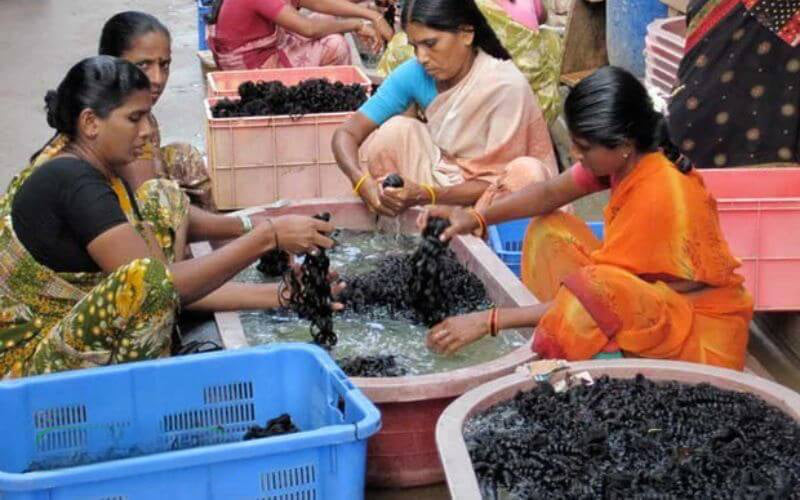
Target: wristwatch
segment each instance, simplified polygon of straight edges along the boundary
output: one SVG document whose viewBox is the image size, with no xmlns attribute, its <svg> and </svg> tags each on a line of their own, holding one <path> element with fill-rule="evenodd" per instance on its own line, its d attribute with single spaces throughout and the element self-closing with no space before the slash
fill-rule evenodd
<svg viewBox="0 0 800 500">
<path fill-rule="evenodd" d="M 237 215 L 237 216 L 240 220 L 242 224 L 243 232 L 245 234 L 249 233 L 253 228 L 253 224 L 251 219 L 248 215 L 244 214 L 239 214 L 241 215 Z"/>
</svg>

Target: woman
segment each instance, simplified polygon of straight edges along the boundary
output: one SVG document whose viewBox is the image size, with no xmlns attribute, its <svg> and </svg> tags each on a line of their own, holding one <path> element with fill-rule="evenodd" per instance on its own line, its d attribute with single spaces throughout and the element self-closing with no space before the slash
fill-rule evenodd
<svg viewBox="0 0 800 500">
<path fill-rule="evenodd" d="M 560 35 L 553 30 L 539 27 L 539 23 L 546 17 L 547 13 L 539 2 L 534 0 L 475 0 L 476 5 L 517 67 L 528 81 L 549 124 L 558 117 L 561 109 L 561 97 L 559 93 L 559 84 L 561 60 L 563 49 Z M 405 33 L 399 31 L 388 45 L 378 65 L 378 71 L 386 76 L 401 64 L 414 56 L 414 49 L 409 44 Z"/>
<path fill-rule="evenodd" d="M 333 136 L 333 150 L 339 166 L 352 182 L 355 191 L 371 209 L 382 215 L 396 216 L 412 206 L 433 203 L 486 207 L 499 192 L 513 192 L 530 182 L 549 178 L 558 172 L 546 122 L 525 78 L 514 65 L 472 0 L 408 0 L 403 7 L 402 25 L 417 56 L 396 69 L 369 100 Z M 404 179 L 404 188 L 382 189 L 380 179 L 391 173 L 399 173 Z M 369 170 L 363 171 L 359 162 L 359 149 L 364 144 Z M 414 116 L 407 112 L 416 108 Z"/>
<path fill-rule="evenodd" d="M 700 168 L 783 166 L 800 163 L 800 26 L 800 2 L 771 0 L 691 0 L 687 14 L 688 27 L 685 53 L 678 72 L 679 85 L 670 104 L 670 132 L 684 155 Z"/>
<path fill-rule="evenodd" d="M 172 58 L 170 32 L 159 20 L 149 14 L 133 11 L 128 11 L 113 15 L 103 27 L 99 45 L 99 54 L 122 58 L 139 67 L 150 78 L 151 94 L 154 107 L 162 95 L 169 79 Z M 152 114 L 148 116 L 153 131 L 146 144 L 140 157 L 122 170 L 120 174 L 135 190 L 145 181 L 157 177 L 175 180 L 195 204 L 207 208 L 212 208 L 211 183 L 201 154 L 196 148 L 184 143 L 174 143 L 161 147 L 161 136 L 157 120 Z"/>
<path fill-rule="evenodd" d="M 208 45 L 220 70 L 231 70 L 346 65 L 351 63 L 349 46 L 342 34 L 351 32 L 369 41 L 375 50 L 392 37 L 393 32 L 380 13 L 344 0 L 216 0 L 211 17 L 208 21 Z M 301 8 L 329 16 L 304 16 L 297 11 Z M 348 19 L 337 19 L 331 16 L 342 16 Z"/>
<path fill-rule="evenodd" d="M 188 238 L 190 242 L 214 239 L 228 239 L 241 236 L 254 224 L 247 216 L 231 217 L 214 214 L 200 208 L 213 209 L 213 204 L 210 181 L 202 155 L 197 149 L 187 143 L 174 143 L 161 147 L 161 137 L 158 123 L 152 112 L 148 117 L 152 131 L 146 142 L 141 155 L 134 161 L 120 168 L 118 173 L 136 192 L 149 190 L 148 181 L 159 178 L 174 180 L 190 198 Z M 171 62 L 171 37 L 167 28 L 155 17 L 141 12 L 129 11 L 117 14 L 110 18 L 103 27 L 99 47 L 100 55 L 119 57 L 132 63 L 141 69 L 149 79 L 153 106 L 158 102 L 168 82 Z"/>
<path fill-rule="evenodd" d="M 662 116 L 655 111 L 644 87 L 630 74 L 616 67 L 602 68 L 576 86 L 566 100 L 565 115 L 579 163 L 553 180 L 531 185 L 481 211 L 439 208 L 430 210 L 431 215 L 448 216 L 453 225 L 444 234 L 444 239 L 506 220 L 537 215 L 525 235 L 521 278 L 543 304 L 525 308 L 493 310 L 445 320 L 429 332 L 429 345 L 438 351 L 452 352 L 490 332 L 496 334 L 500 329 L 536 326 L 532 348 L 543 357 L 577 360 L 621 353 L 641 357 L 689 361 L 743 370 L 753 303 L 735 270 L 741 264 L 732 256 L 720 229 L 715 201 L 706 190 L 700 177 L 672 146 Z M 611 188 L 611 198 L 605 210 L 605 241 L 600 243 L 582 221 L 566 213 L 551 214 L 558 207 L 596 191 Z"/>
<path fill-rule="evenodd" d="M 321 233 L 332 231 L 333 226 L 304 216 L 279 217 L 259 224 L 248 233 L 208 256 L 187 261 L 181 259 L 186 240 L 188 200 L 170 181 L 150 181 L 148 190 L 134 192 L 119 176 L 120 170 L 140 155 L 152 130 L 148 118 L 152 101 L 150 81 L 137 67 L 126 61 L 102 55 L 81 61 L 70 70 L 56 92 L 47 94 L 48 122 L 64 140 L 53 141 L 34 157 L 32 166 L 14 180 L 5 196 L 0 199 L 0 336 L 0 379 L 152 358 L 169 355 L 171 330 L 179 307 L 202 310 L 264 309 L 279 305 L 278 286 L 225 283 L 262 254 L 277 247 L 295 253 L 330 247 L 333 242 Z"/>
</svg>

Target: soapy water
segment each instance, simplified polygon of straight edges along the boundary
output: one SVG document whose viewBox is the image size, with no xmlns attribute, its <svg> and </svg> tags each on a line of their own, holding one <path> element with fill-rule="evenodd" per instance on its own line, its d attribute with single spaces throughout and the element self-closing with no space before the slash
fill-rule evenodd
<svg viewBox="0 0 800 500">
<path fill-rule="evenodd" d="M 495 338 L 488 336 L 450 356 L 439 355 L 428 349 L 425 342 L 428 330 L 425 326 L 394 317 L 387 311 L 376 310 L 366 314 L 347 311 L 334 315 L 334 330 L 340 340 L 330 353 L 336 359 L 359 356 L 394 355 L 398 364 L 410 375 L 445 372 L 494 360 L 523 345 L 526 340 L 520 331 L 503 332 Z M 358 275 L 374 270 L 386 256 L 414 252 L 421 239 L 417 236 L 343 230 L 334 235 L 338 245 L 328 252 L 332 269 L 344 276 Z M 298 319 L 297 315 L 287 309 L 266 311 L 242 312 L 240 317 L 246 337 L 252 346 L 278 342 L 310 342 L 309 322 Z M 251 266 L 237 277 L 238 281 L 261 283 L 271 281 Z"/>
</svg>

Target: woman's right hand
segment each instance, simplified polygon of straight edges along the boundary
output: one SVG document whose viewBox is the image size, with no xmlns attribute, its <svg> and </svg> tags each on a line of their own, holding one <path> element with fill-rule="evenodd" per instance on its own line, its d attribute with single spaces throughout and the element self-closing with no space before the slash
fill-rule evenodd
<svg viewBox="0 0 800 500">
<path fill-rule="evenodd" d="M 394 31 L 387 21 L 382 16 L 378 16 L 373 22 L 373 25 L 375 29 L 380 35 L 386 43 L 390 42 L 394 36 Z"/>
<path fill-rule="evenodd" d="M 380 188 L 378 182 L 371 176 L 367 176 L 361 184 L 357 193 L 372 212 L 382 215 L 391 217 L 395 215 L 386 207 L 382 205 L 380 197 Z"/>
<path fill-rule="evenodd" d="M 286 215 L 277 217 L 271 219 L 272 227 L 277 234 L 279 248 L 293 254 L 300 254 L 313 252 L 320 248 L 331 248 L 335 242 L 325 235 L 334 231 L 335 227 L 332 223 L 306 216 L 294 215 Z"/>
<path fill-rule="evenodd" d="M 450 225 L 442 234 L 440 238 L 444 242 L 449 241 L 453 236 L 472 234 L 475 230 L 479 228 L 479 224 L 475 217 L 470 212 L 471 208 L 467 208 L 448 206 L 432 206 L 425 209 L 418 219 L 417 224 L 420 229 L 423 229 L 427 224 L 429 218 L 436 217 L 446 219 L 450 221 Z"/>
</svg>

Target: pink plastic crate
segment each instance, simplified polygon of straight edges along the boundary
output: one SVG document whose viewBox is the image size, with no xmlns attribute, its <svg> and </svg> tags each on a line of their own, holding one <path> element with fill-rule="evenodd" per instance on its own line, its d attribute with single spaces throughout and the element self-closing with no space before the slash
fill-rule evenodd
<svg viewBox="0 0 800 500">
<path fill-rule="evenodd" d="M 325 78 L 333 82 L 341 82 L 347 84 L 359 83 L 369 89 L 372 83 L 359 67 L 353 66 L 328 66 L 322 67 L 290 68 L 255 70 L 212 72 L 207 75 L 208 91 L 208 97 L 238 97 L 238 86 L 247 81 L 280 81 L 286 85 L 295 85 L 307 79 Z"/>
<path fill-rule="evenodd" d="M 218 208 L 224 210 L 236 209 L 271 203 L 280 199 L 339 198 L 353 197 L 351 183 L 338 167 L 331 149 L 331 142 L 334 131 L 351 116 L 352 112 L 342 113 L 311 114 L 300 117 L 278 116 L 235 118 L 213 118 L 211 108 L 220 98 L 205 99 L 207 125 L 206 148 L 215 201 Z"/>
<path fill-rule="evenodd" d="M 670 83 L 664 81 L 657 76 L 653 74 L 649 67 L 646 71 L 645 84 L 646 87 L 656 89 L 663 97 L 667 99 L 671 96 L 673 89 L 673 85 Z"/>
<path fill-rule="evenodd" d="M 669 61 L 678 67 L 683 59 L 683 52 L 674 49 L 673 47 L 662 44 L 660 44 L 649 35 L 645 38 L 646 55 L 659 59 Z"/>
<path fill-rule="evenodd" d="M 655 77 L 661 82 L 667 85 L 671 91 L 677 81 L 677 71 L 662 62 L 655 61 L 648 57 L 645 58 L 646 66 L 646 76 Z"/>
<path fill-rule="evenodd" d="M 756 310 L 765 311 L 800 310 L 800 168 L 773 168 L 769 169 L 712 169 L 700 170 L 710 191 L 717 199 L 722 229 L 733 253 L 742 261 L 743 265 L 739 272 L 745 276 L 747 287 L 755 299 Z"/>
<path fill-rule="evenodd" d="M 662 19 L 659 19 L 651 23 L 648 27 L 648 34 L 654 42 L 668 49 L 683 54 L 685 45 L 686 27 L 686 21 L 684 16 L 679 16 Z"/>
</svg>

